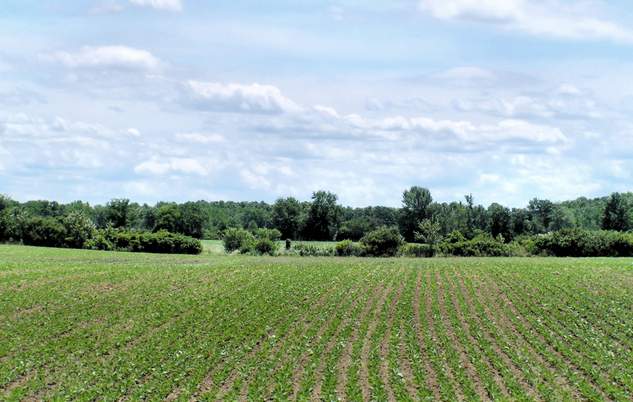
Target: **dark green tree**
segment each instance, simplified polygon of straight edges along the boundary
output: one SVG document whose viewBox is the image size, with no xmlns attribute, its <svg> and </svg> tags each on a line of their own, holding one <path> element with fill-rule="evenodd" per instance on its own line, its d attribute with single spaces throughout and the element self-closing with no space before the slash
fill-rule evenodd
<svg viewBox="0 0 633 402">
<path fill-rule="evenodd" d="M 115 228 L 123 228 L 127 227 L 130 220 L 130 203 L 129 199 L 114 199 L 106 204 L 105 209 L 105 218 L 107 222 L 111 224 Z"/>
<path fill-rule="evenodd" d="M 322 191 L 313 192 L 312 201 L 308 213 L 304 232 L 307 239 L 325 241 L 334 239 L 341 223 L 342 209 L 337 203 L 338 199 L 336 195 L 330 192 Z"/>
<path fill-rule="evenodd" d="M 501 235 L 507 241 L 512 240 L 511 219 L 511 214 L 509 209 L 497 203 L 493 203 L 488 207 L 489 221 L 490 222 L 489 233 L 495 238 Z"/>
<path fill-rule="evenodd" d="M 292 197 L 280 198 L 274 204 L 272 210 L 272 225 L 281 232 L 282 237 L 285 239 L 297 239 L 303 223 L 303 209 L 301 203 L 296 199 Z"/>
<path fill-rule="evenodd" d="M 179 205 L 180 215 L 180 221 L 177 227 L 179 233 L 199 239 L 203 237 L 203 231 L 207 218 L 203 209 L 199 203 L 195 202 L 186 202 L 186 203 Z"/>
<path fill-rule="evenodd" d="M 402 199 L 402 206 L 399 225 L 401 234 L 404 236 L 407 241 L 413 241 L 415 236 L 415 232 L 422 220 L 431 218 L 430 213 L 430 206 L 433 200 L 430 192 L 428 189 L 416 186 L 414 186 L 409 189 L 404 191 Z"/>
<path fill-rule="evenodd" d="M 626 231 L 630 228 L 629 213 L 629 207 L 620 193 L 613 193 L 607 201 L 603 215 L 602 224 L 602 230 Z"/>
<path fill-rule="evenodd" d="M 542 200 L 535 198 L 530 201 L 527 208 L 531 216 L 532 224 L 533 222 L 532 229 L 537 233 L 543 233 L 551 230 L 550 225 L 552 221 L 555 208 L 555 204 L 548 200 Z"/>
<path fill-rule="evenodd" d="M 172 233 L 181 232 L 181 226 L 182 218 L 181 211 L 179 207 L 176 203 L 164 203 L 157 208 L 154 230 L 156 232 L 161 230 L 165 230 Z"/>
</svg>

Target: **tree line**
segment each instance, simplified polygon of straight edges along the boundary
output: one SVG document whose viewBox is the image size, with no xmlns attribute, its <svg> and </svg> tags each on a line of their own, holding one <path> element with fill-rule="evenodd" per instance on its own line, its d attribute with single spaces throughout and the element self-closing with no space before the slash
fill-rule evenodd
<svg viewBox="0 0 633 402">
<path fill-rule="evenodd" d="M 136 203 L 126 199 L 114 199 L 104 205 L 92 205 L 79 201 L 64 204 L 45 200 L 19 202 L 0 195 L 0 241 L 17 241 L 28 237 L 42 225 L 76 225 L 80 222 L 91 224 L 97 229 L 109 228 L 151 232 L 167 231 L 201 239 L 219 239 L 228 228 L 243 228 L 254 232 L 257 228 L 277 229 L 283 239 L 328 241 L 347 239 L 357 241 L 369 233 L 381 227 L 396 228 L 407 242 L 419 242 L 420 225 L 433 225 L 438 236 L 445 237 L 458 232 L 468 240 L 484 233 L 508 243 L 519 237 L 553 232 L 565 229 L 628 231 L 633 229 L 633 193 L 615 193 L 610 196 L 590 199 L 582 197 L 571 201 L 555 202 L 545 199 L 532 199 L 525 208 L 509 208 L 495 202 L 487 207 L 475 203 L 473 195 L 466 195 L 462 201 L 446 202 L 435 202 L 429 190 L 418 185 L 403 191 L 401 208 L 374 206 L 361 208 L 343 207 L 335 194 L 327 191 L 315 191 L 309 201 L 300 201 L 292 197 L 281 198 L 271 204 L 264 202 L 204 201 L 178 203 L 160 202 L 154 205 Z"/>
<path fill-rule="evenodd" d="M 304 240 L 358 240 L 370 232 L 381 227 L 396 227 L 407 242 L 416 242 L 416 235 L 422 222 L 430 222 L 437 226 L 438 235 L 445 237 L 457 231 L 469 240 L 482 232 L 509 242 L 523 235 L 532 235 L 572 228 L 595 230 L 627 231 L 633 229 L 633 193 L 615 193 L 607 197 L 590 199 L 582 197 L 572 201 L 556 202 L 535 198 L 524 208 L 509 208 L 495 202 L 487 207 L 475 203 L 472 195 L 466 195 L 463 201 L 435 203 L 429 189 L 415 186 L 403 191 L 401 208 L 377 206 L 354 208 L 341 206 L 335 193 L 324 191 L 314 192 L 310 201 L 300 201 L 292 197 L 281 198 L 271 204 L 263 202 L 203 201 L 179 203 L 160 202 L 155 205 L 139 204 L 126 199 L 114 199 L 104 205 L 92 205 L 79 201 L 64 204 L 46 200 L 19 202 L 0 195 L 0 241 L 20 240 L 42 225 L 68 225 L 91 224 L 97 229 L 114 228 L 150 232 L 167 231 L 197 238 L 219 239 L 228 228 L 242 228 L 253 231 L 259 228 L 278 229 L 283 239 Z"/>
</svg>

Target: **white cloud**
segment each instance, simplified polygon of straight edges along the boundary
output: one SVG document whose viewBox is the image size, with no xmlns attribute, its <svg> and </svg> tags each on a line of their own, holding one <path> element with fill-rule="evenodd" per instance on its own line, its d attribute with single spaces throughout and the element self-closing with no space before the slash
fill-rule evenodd
<svg viewBox="0 0 633 402">
<path fill-rule="evenodd" d="M 299 111 L 300 107 L 291 100 L 284 96 L 278 88 L 270 85 L 263 85 L 255 83 L 250 85 L 234 84 L 227 84 L 212 82 L 188 81 L 184 86 L 184 102 L 201 110 L 242 113 L 271 114 L 276 114 Z"/>
<path fill-rule="evenodd" d="M 552 146 L 562 146 L 570 141 L 558 127 L 536 124 L 519 119 L 501 119 L 494 123 L 479 124 L 466 120 L 443 120 L 426 117 L 388 116 L 380 118 L 368 118 L 355 114 L 342 115 L 331 107 L 316 106 L 311 110 L 306 110 L 302 113 L 294 115 L 290 119 L 283 117 L 262 123 L 260 129 L 296 136 L 302 135 L 312 138 L 322 138 L 328 136 L 341 140 L 404 141 L 416 141 L 422 143 L 427 147 L 434 147 L 457 152 L 469 152 L 476 148 L 484 148 L 496 145 L 518 145 L 541 149 Z"/>
<path fill-rule="evenodd" d="M 84 47 L 75 52 L 58 52 L 52 55 L 52 58 L 70 68 L 109 68 L 127 70 L 157 70 L 161 65 L 160 60 L 146 50 L 132 48 L 125 46 L 103 46 L 101 47 Z"/>
<path fill-rule="evenodd" d="M 181 11 L 183 7 L 181 0 L 130 0 L 130 3 L 137 6 L 146 7 L 150 7 L 156 9 L 170 11 Z"/>
<path fill-rule="evenodd" d="M 629 43 L 633 43 L 633 31 L 607 20 L 594 17 L 591 10 L 584 9 L 578 5 L 574 7 L 559 0 L 536 0 L 532 1 L 522 0 L 420 0 L 420 8 L 434 17 L 443 20 L 460 20 L 494 24 L 513 30 L 519 31 L 533 35 L 546 36 L 565 39 L 586 40 L 608 40 Z"/>
<path fill-rule="evenodd" d="M 193 143 L 202 144 L 220 143 L 226 141 L 222 135 L 215 133 L 208 133 L 193 132 L 189 133 L 177 133 L 175 138 L 181 141 Z"/>
<path fill-rule="evenodd" d="M 128 134 L 134 137 L 140 137 L 141 135 L 140 131 L 138 129 L 134 128 L 129 128 L 127 131 Z"/>
<path fill-rule="evenodd" d="M 452 104 L 455 109 L 462 112 L 477 112 L 497 116 L 513 118 L 536 119 L 579 120 L 596 119 L 604 117 L 606 112 L 593 97 L 591 93 L 582 90 L 570 84 L 564 84 L 553 90 L 535 91 L 529 93 L 512 96 L 493 96 L 489 94 L 483 97 L 453 99 Z"/>
<path fill-rule="evenodd" d="M 168 158 L 162 159 L 155 157 L 135 166 L 134 171 L 141 174 L 162 175 L 169 173 L 194 174 L 195 175 L 206 176 L 209 172 L 207 168 L 202 165 L 202 163 L 195 159 L 189 158 Z"/>
</svg>

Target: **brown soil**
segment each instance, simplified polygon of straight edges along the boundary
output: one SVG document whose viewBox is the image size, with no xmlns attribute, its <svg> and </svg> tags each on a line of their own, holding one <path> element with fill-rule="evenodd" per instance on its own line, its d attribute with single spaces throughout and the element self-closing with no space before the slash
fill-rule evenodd
<svg viewBox="0 0 633 402">
<path fill-rule="evenodd" d="M 371 392 L 371 387 L 369 383 L 369 358 L 371 343 L 371 339 L 379 322 L 380 316 L 387 297 L 391 292 L 391 288 L 388 288 L 381 296 L 373 312 L 373 316 L 370 322 L 363 341 L 363 345 L 361 350 L 360 373 L 360 382 L 362 398 L 366 402 L 370 400 Z"/>
<path fill-rule="evenodd" d="M 389 309 L 389 314 L 386 331 L 380 346 L 380 357 L 381 361 L 380 370 L 380 376 L 386 392 L 387 394 L 388 401 L 395 402 L 396 400 L 393 390 L 390 383 L 389 364 L 389 353 L 391 336 L 393 324 L 395 317 L 395 310 L 400 299 L 404 286 L 403 282 L 399 287 L 391 302 Z"/>
<path fill-rule="evenodd" d="M 352 333 L 350 338 L 347 342 L 345 348 L 338 364 L 338 374 L 336 392 L 340 400 L 346 400 L 346 390 L 348 378 L 348 371 L 352 361 L 353 346 L 359 338 L 360 327 L 365 318 L 370 312 L 375 300 L 379 297 L 379 292 L 384 293 L 385 289 L 381 285 L 374 290 L 372 295 L 368 300 L 363 310 L 357 319 Z"/>
<path fill-rule="evenodd" d="M 439 340 L 435 326 L 436 328 L 435 318 L 432 309 L 432 297 L 430 284 L 432 280 L 430 271 L 426 270 L 426 283 L 428 287 L 428 291 L 425 292 L 425 311 L 429 324 L 429 328 L 432 341 L 437 345 L 439 344 Z M 445 372 L 455 391 L 455 398 L 459 401 L 463 401 L 465 398 L 461 389 L 460 384 L 456 381 L 455 376 L 449 364 L 448 366 L 446 355 L 443 353 L 443 359 L 446 364 L 443 366 Z"/>
<path fill-rule="evenodd" d="M 420 308 L 421 299 L 422 277 L 422 271 L 419 271 L 417 278 L 413 304 L 415 328 L 418 340 L 418 344 L 423 361 L 425 372 L 425 377 L 428 389 L 433 393 L 435 402 L 441 399 L 439 391 L 440 387 L 437 379 L 437 375 L 434 370 L 430 362 L 430 357 L 428 349 L 425 344 L 424 338 L 422 334 L 421 322 L 420 315 L 421 315 Z"/>
<path fill-rule="evenodd" d="M 438 302 L 441 315 L 440 318 L 447 333 L 459 356 L 461 366 L 465 369 L 475 388 L 475 391 L 480 399 L 485 400 L 488 396 L 488 395 L 478 374 L 464 349 L 460 340 L 456 335 L 447 311 L 445 298 L 446 294 L 446 290 L 444 286 L 444 281 L 440 276 L 438 271 L 435 271 L 435 279 L 438 284 Z"/>
<path fill-rule="evenodd" d="M 501 348 L 494 337 L 483 325 L 479 316 L 472 306 L 474 306 L 476 302 L 472 300 L 471 296 L 465 285 L 463 277 L 458 272 L 458 277 L 460 284 L 460 288 L 468 306 L 470 306 L 470 312 L 477 321 L 484 332 L 484 336 L 491 345 L 496 355 L 500 357 L 504 364 L 511 372 L 513 376 L 527 395 L 534 399 L 538 399 L 535 389 L 527 382 L 523 373 L 520 369 Z M 481 303 L 482 306 L 486 315 L 485 319 L 495 323 L 494 315 L 492 315 L 485 303 Z M 476 287 L 476 298 L 479 300 L 484 300 L 479 287 Z"/>
</svg>

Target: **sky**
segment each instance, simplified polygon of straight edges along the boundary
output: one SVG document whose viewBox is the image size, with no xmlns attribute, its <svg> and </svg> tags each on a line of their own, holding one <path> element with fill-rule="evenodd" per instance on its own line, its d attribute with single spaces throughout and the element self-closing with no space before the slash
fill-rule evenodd
<svg viewBox="0 0 633 402">
<path fill-rule="evenodd" d="M 533 197 L 561 200 L 633 190 L 633 4 L 626 0 L 393 0 L 389 1 L 237 0 L 3 0 L 0 9 L 0 192 L 20 201 L 39 199 L 101 203 L 117 197 L 142 202 L 201 200 L 272 200 L 290 195 L 306 201 L 316 189 L 335 192 L 344 206 L 400 205 L 403 190 L 414 185 L 428 187 L 437 201 L 461 200 L 471 192 L 476 202 L 523 206 Z"/>
</svg>

